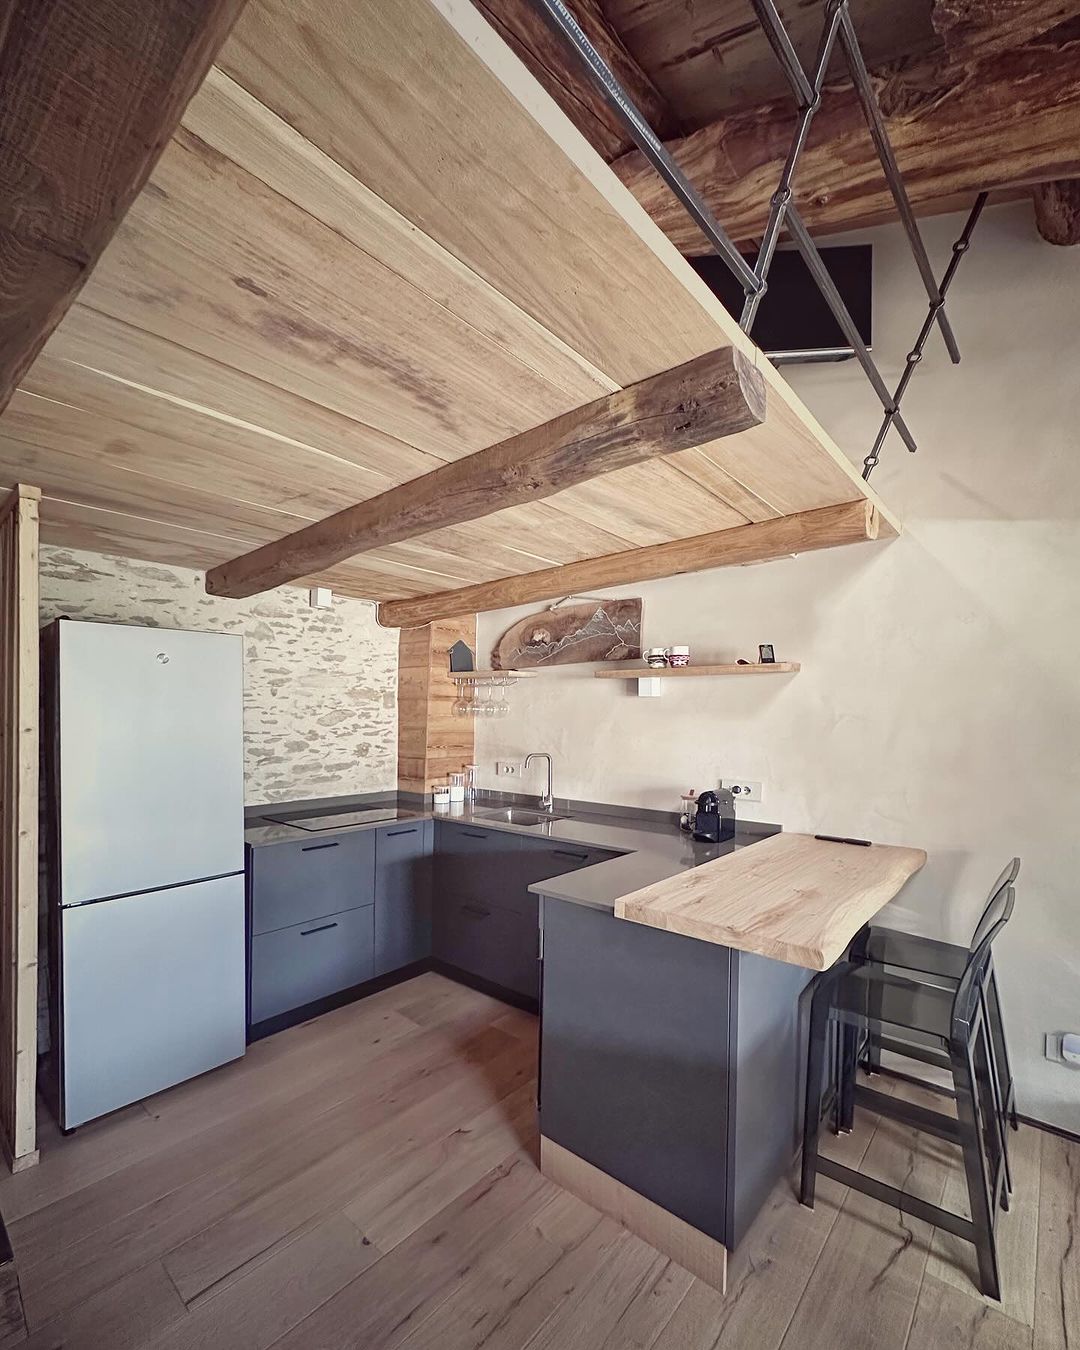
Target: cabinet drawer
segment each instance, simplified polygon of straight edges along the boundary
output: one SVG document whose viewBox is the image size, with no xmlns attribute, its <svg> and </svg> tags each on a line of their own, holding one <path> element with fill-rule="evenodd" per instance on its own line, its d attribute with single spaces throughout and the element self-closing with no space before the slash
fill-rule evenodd
<svg viewBox="0 0 1080 1350">
<path fill-rule="evenodd" d="M 535 998 L 539 997 L 538 924 L 515 913 L 469 900 L 436 903 L 434 907 L 434 948 L 436 957 L 452 965 L 513 991 Z"/>
<path fill-rule="evenodd" d="M 430 854 L 432 849 L 432 839 L 433 821 L 422 821 L 403 823 L 378 830 L 376 834 L 376 861 L 379 868 Z"/>
<path fill-rule="evenodd" d="M 374 908 L 370 906 L 330 915 L 305 923 L 254 936 L 251 945 L 251 1022 L 255 1023 L 370 979 L 372 975 L 374 932 Z"/>
<path fill-rule="evenodd" d="M 445 855 L 486 853 L 518 849 L 520 836 L 506 831 L 489 829 L 471 824 L 456 824 L 440 821 L 436 825 L 436 851 Z"/>
<path fill-rule="evenodd" d="M 252 848 L 251 909 L 252 932 L 259 935 L 311 919 L 374 903 L 375 831 L 359 831 L 329 837 L 309 836 L 301 840 Z"/>
<path fill-rule="evenodd" d="M 526 917 L 535 917 L 535 907 L 531 905 L 522 885 L 520 870 L 522 837 L 506 831 L 487 830 L 469 825 L 450 825 L 438 821 L 436 837 L 435 898 L 454 902 L 468 900 L 486 906 L 514 910 Z"/>
</svg>

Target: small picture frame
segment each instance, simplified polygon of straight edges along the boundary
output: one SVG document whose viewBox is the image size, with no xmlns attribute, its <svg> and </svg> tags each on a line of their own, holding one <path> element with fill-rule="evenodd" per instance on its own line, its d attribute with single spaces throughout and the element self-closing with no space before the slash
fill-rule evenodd
<svg viewBox="0 0 1080 1350">
<path fill-rule="evenodd" d="M 774 648 L 772 644 L 759 644 L 759 664 L 771 664 L 775 663 L 775 659 Z"/>
</svg>

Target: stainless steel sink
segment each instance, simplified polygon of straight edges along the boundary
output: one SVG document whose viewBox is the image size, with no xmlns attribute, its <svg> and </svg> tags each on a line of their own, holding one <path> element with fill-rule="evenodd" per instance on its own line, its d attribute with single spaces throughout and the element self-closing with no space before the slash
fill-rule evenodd
<svg viewBox="0 0 1080 1350">
<path fill-rule="evenodd" d="M 498 808 L 476 809 L 473 814 L 478 817 L 509 824 L 525 826 L 533 826 L 564 819 L 567 817 L 547 812 L 542 812 L 518 806 L 509 806 Z"/>
</svg>

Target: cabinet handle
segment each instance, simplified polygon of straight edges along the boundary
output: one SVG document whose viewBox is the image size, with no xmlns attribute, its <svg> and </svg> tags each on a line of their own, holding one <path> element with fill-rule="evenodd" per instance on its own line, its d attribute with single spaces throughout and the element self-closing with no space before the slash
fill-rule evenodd
<svg viewBox="0 0 1080 1350">
<path fill-rule="evenodd" d="M 587 859 L 589 855 L 587 852 L 575 852 L 567 850 L 553 850 L 554 856 L 573 858 L 579 860 Z"/>
<path fill-rule="evenodd" d="M 339 847 L 339 841 L 333 841 L 331 842 L 325 842 L 306 846 L 302 846 L 301 851 L 314 851 Z"/>
<path fill-rule="evenodd" d="M 318 927 L 306 930 L 302 930 L 300 936 L 306 936 L 335 928 L 339 925 L 336 921 L 331 923 L 325 924 Z"/>
<path fill-rule="evenodd" d="M 462 833 L 470 837 L 480 838 L 485 839 L 489 837 L 486 833 L 474 830 L 464 829 Z"/>
<path fill-rule="evenodd" d="M 487 917 L 491 914 L 490 910 L 481 906 L 466 903 L 460 907 L 465 912 L 480 917 Z"/>
<path fill-rule="evenodd" d="M 409 834 L 418 832 L 418 827 L 412 827 L 386 831 L 387 837 Z"/>
</svg>

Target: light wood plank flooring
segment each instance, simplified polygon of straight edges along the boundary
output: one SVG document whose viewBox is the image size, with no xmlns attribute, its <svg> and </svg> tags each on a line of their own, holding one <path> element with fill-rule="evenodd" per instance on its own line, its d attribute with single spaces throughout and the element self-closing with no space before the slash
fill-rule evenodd
<svg viewBox="0 0 1080 1350">
<path fill-rule="evenodd" d="M 963 1350 L 1067 1350 L 1080 1344 L 1080 1147 L 1027 1128 L 1014 1137 L 1017 1202 L 1000 1223 L 1007 1289 L 999 1307 L 976 1294 L 970 1248 L 824 1179 L 815 1211 L 799 1208 L 788 1185 L 779 1187 L 734 1260 L 726 1299 L 540 1175 L 535 1164 L 535 1019 L 435 975 L 427 975 L 255 1045 L 244 1059 L 61 1139 L 45 1120 L 40 1166 L 0 1182 L 0 1204 L 12 1238 L 29 1332 L 1 1343 L 43 1350 L 269 1350 L 709 1350 L 716 1346 L 776 1350 Z M 931 1199 L 959 1203 L 955 1150 L 899 1126 L 861 1114 L 853 1135 L 829 1142 L 838 1156 Z"/>
</svg>

